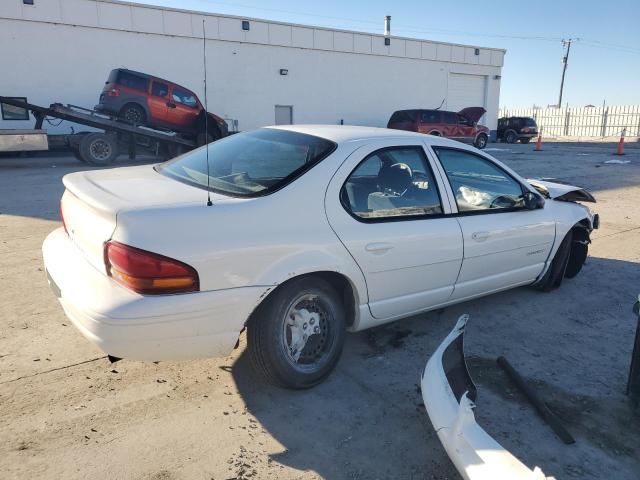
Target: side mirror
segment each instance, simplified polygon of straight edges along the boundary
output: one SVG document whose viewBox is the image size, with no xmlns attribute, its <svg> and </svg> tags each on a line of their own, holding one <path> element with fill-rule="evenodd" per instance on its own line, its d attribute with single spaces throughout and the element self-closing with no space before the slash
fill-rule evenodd
<svg viewBox="0 0 640 480">
<path fill-rule="evenodd" d="M 528 191 L 523 194 L 525 208 L 529 210 L 533 210 L 543 208 L 545 202 L 543 197 L 539 195 L 533 193 L 533 192 Z"/>
</svg>

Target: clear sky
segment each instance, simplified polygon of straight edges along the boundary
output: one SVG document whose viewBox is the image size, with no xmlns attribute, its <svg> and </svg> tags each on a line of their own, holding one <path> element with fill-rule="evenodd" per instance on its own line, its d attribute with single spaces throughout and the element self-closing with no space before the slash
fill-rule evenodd
<svg viewBox="0 0 640 480">
<path fill-rule="evenodd" d="M 610 104 L 640 104 L 640 0 L 619 0 L 606 2 L 593 0 L 480 1 L 476 0 L 439 1 L 325 0 L 243 0 L 239 2 L 206 0 L 136 0 L 143 3 L 336 28 L 382 33 L 384 15 L 392 15 L 391 32 L 396 35 L 507 49 L 503 71 L 500 105 L 510 107 L 544 106 L 557 103 L 562 65 L 563 48 L 561 42 L 562 38 L 580 38 L 572 45 L 562 102 L 575 106 Z"/>
</svg>

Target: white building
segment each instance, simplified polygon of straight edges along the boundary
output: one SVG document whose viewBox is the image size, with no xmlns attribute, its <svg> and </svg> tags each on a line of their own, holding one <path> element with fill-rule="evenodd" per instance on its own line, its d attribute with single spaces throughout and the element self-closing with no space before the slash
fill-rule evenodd
<svg viewBox="0 0 640 480">
<path fill-rule="evenodd" d="M 488 110 L 482 122 L 493 130 L 497 122 L 501 71 L 505 50 L 469 46 L 268 21 L 141 5 L 111 0 L 0 0 L 0 95 L 27 97 L 29 102 L 42 105 L 58 102 L 90 107 L 95 106 L 110 69 L 124 67 L 162 77 L 190 88 L 203 100 L 202 19 L 206 20 L 209 110 L 228 119 L 237 119 L 240 131 L 276 123 L 276 110 L 281 123 L 291 118 L 292 123 L 319 123 L 385 126 L 393 110 L 412 108 L 441 108 L 455 111 L 468 106 L 483 106 Z M 32 128 L 33 121 L 0 120 L 0 128 Z M 69 133 L 71 124 L 64 122 L 56 128 L 45 123 L 45 128 L 56 133 Z"/>
</svg>

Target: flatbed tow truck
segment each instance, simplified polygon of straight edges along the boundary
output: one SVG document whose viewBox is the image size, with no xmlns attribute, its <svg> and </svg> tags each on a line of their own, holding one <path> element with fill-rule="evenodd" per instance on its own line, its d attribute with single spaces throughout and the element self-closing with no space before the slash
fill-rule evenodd
<svg viewBox="0 0 640 480">
<path fill-rule="evenodd" d="M 90 165 L 104 166 L 113 162 L 118 155 L 126 152 L 131 160 L 135 159 L 137 153 L 142 152 L 166 158 L 172 158 L 198 146 L 196 140 L 181 135 L 176 132 L 156 129 L 144 126 L 129 124 L 122 120 L 104 113 L 74 105 L 52 104 L 48 107 L 39 106 L 14 97 L 11 98 L 0 96 L 0 102 L 9 105 L 30 111 L 35 118 L 34 130 L 0 130 L 0 151 L 20 151 L 22 145 L 25 150 L 48 150 L 46 132 L 43 128 L 43 122 L 49 118 L 55 118 L 94 128 L 102 131 L 81 132 L 65 135 L 64 140 L 77 159 Z"/>
</svg>

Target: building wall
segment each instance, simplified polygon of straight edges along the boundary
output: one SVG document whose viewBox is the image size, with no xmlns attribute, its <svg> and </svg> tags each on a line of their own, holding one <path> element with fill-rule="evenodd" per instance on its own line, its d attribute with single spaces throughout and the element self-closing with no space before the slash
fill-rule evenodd
<svg viewBox="0 0 640 480">
<path fill-rule="evenodd" d="M 294 123 L 337 123 L 384 126 L 394 109 L 422 107 L 447 107 L 449 73 L 464 73 L 486 76 L 485 107 L 488 111 L 484 121 L 493 130 L 496 125 L 503 50 L 481 48 L 476 56 L 474 47 L 391 37 L 391 46 L 384 46 L 384 36 L 261 21 L 250 19 L 250 31 L 242 31 L 240 18 L 133 5 L 119 2 L 87 0 L 35 0 L 35 6 L 23 5 L 22 0 L 1 0 L 0 5 L 0 56 L 3 66 L 0 72 L 0 96 L 27 96 L 31 103 L 47 105 L 56 101 L 93 108 L 110 69 L 124 67 L 164 77 L 192 89 L 203 101 L 202 18 L 206 19 L 209 110 L 227 118 L 238 120 L 240 130 L 273 124 L 275 120 L 275 105 L 292 105 Z M 0 128 L 28 128 L 32 122 L 0 122 Z M 49 131 L 68 132 L 71 124 L 65 122 L 58 127 L 44 124 Z M 288 76 L 279 75 L 281 68 L 288 69 Z"/>
</svg>

